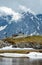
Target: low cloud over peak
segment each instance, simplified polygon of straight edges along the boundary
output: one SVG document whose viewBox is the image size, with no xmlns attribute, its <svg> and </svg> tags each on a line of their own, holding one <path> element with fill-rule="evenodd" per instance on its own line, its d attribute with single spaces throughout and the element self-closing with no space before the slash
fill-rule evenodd
<svg viewBox="0 0 42 65">
<path fill-rule="evenodd" d="M 11 15 L 12 16 L 12 20 L 17 20 L 21 18 L 21 14 L 20 14 L 17 12 L 16 12 L 10 8 L 6 7 L 0 7 L 0 16 L 4 16 Z"/>
<path fill-rule="evenodd" d="M 19 7 L 22 11 L 27 12 L 34 14 L 36 13 L 34 12 L 29 8 L 25 7 L 27 6 L 20 5 Z"/>
</svg>

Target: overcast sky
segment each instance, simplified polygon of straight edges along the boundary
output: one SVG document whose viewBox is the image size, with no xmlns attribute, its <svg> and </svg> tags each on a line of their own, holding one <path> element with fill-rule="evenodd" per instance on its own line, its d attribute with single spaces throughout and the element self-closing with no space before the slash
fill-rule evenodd
<svg viewBox="0 0 42 65">
<path fill-rule="evenodd" d="M 13 10 L 18 11 L 20 9 L 18 7 L 21 5 L 26 6 L 26 7 L 31 9 L 32 10 L 36 13 L 42 13 L 42 0 L 0 0 L 0 6 L 6 6 L 12 8 Z"/>
</svg>

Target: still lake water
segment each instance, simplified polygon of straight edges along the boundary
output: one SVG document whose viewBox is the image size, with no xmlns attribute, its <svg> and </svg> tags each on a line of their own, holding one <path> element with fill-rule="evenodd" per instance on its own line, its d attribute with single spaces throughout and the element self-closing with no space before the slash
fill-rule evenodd
<svg viewBox="0 0 42 65">
<path fill-rule="evenodd" d="M 4 58 L 0 57 L 0 65 L 42 65 L 42 59 L 36 59 L 34 60 L 35 59 L 23 58 L 6 58 L 2 57 Z"/>
</svg>

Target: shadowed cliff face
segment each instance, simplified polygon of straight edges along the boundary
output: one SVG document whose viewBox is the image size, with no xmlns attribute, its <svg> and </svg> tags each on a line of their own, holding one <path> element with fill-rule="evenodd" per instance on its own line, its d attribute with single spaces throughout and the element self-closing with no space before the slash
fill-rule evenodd
<svg viewBox="0 0 42 65">
<path fill-rule="evenodd" d="M 22 43 L 17 43 L 13 44 L 13 46 L 11 47 L 15 48 L 13 47 L 18 48 L 31 48 L 38 49 L 42 49 L 42 45 L 38 44 L 40 43 L 35 43 L 29 42 L 31 43 L 26 43 L 20 42 Z"/>
</svg>

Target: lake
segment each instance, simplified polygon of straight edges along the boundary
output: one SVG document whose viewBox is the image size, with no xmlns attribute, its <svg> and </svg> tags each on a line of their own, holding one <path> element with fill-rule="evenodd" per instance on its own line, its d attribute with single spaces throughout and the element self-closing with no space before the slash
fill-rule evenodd
<svg viewBox="0 0 42 65">
<path fill-rule="evenodd" d="M 42 65 L 42 59 L 35 59 L 25 58 L 27 57 L 23 58 L 8 58 L 0 57 L 0 65 Z"/>
</svg>

